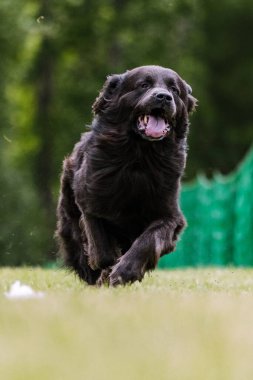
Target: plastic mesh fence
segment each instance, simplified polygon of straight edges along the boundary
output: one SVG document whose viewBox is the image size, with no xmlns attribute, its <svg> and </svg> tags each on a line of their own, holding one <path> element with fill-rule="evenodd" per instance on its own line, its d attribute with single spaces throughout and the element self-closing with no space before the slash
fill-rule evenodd
<svg viewBox="0 0 253 380">
<path fill-rule="evenodd" d="M 181 194 L 181 207 L 187 220 L 188 226 L 183 233 L 175 251 L 169 255 L 166 255 L 159 260 L 159 268 L 169 268 L 193 266 L 224 266 L 228 265 L 241 266 L 253 266 L 253 150 L 252 148 L 243 163 L 239 166 L 235 172 L 227 176 L 216 174 L 211 182 L 203 176 L 199 176 L 194 183 L 183 187 Z"/>
</svg>

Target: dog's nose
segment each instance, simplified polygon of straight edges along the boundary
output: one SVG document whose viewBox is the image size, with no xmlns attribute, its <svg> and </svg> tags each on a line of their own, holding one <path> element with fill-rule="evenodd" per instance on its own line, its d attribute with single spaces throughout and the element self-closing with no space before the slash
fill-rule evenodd
<svg viewBox="0 0 253 380">
<path fill-rule="evenodd" d="M 172 101 L 172 95 L 171 95 L 167 92 L 161 92 L 157 93 L 154 95 L 157 101 L 158 100 L 160 102 L 168 102 L 168 103 Z"/>
</svg>

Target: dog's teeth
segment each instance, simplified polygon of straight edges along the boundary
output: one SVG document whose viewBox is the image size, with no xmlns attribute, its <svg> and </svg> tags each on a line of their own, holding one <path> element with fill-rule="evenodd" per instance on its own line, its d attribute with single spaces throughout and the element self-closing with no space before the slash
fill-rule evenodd
<svg viewBox="0 0 253 380">
<path fill-rule="evenodd" d="M 148 123 L 149 118 L 148 117 L 147 115 L 144 115 L 144 119 L 142 120 L 144 120 L 144 124 L 147 125 Z"/>
</svg>

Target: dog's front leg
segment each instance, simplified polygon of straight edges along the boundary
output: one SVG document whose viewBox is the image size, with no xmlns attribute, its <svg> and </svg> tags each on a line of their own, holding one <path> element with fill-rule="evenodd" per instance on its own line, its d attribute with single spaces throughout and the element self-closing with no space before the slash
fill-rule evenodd
<svg viewBox="0 0 253 380">
<path fill-rule="evenodd" d="M 135 281 L 141 281 L 146 271 L 149 270 L 154 269 L 158 261 L 161 256 L 174 250 L 179 232 L 184 228 L 185 221 L 181 213 L 174 219 L 166 218 L 159 220 L 153 223 L 135 240 L 130 248 L 119 260 L 115 266 L 114 266 L 110 275 L 110 285 L 115 286 L 121 284 L 131 283 Z"/>
<path fill-rule="evenodd" d="M 88 256 L 88 261 L 89 265 L 93 270 L 98 269 L 102 269 L 107 268 L 114 264 L 118 256 L 114 241 L 106 229 L 106 227 L 103 220 L 92 216 L 84 215 L 83 214 L 81 222 L 82 226 L 85 230 L 88 242 L 88 248 L 87 246 Z"/>
</svg>

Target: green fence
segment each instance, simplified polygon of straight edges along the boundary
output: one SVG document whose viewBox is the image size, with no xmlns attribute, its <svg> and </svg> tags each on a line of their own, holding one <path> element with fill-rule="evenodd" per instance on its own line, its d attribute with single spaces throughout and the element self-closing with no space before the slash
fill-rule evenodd
<svg viewBox="0 0 253 380">
<path fill-rule="evenodd" d="M 188 223 L 188 226 L 182 235 L 175 252 L 160 259 L 159 264 L 159 268 L 168 268 L 192 266 L 204 266 L 208 265 L 219 266 L 231 265 L 238 266 L 253 266 L 253 150 L 252 148 L 243 163 L 239 166 L 235 172 L 227 176 L 216 174 L 211 182 L 203 176 L 199 176 L 194 183 L 183 187 L 181 195 L 181 206 Z"/>
</svg>

